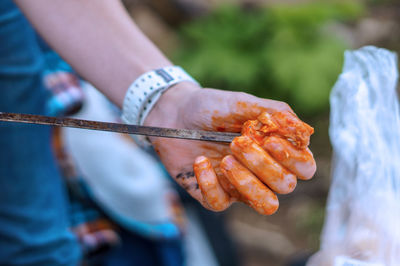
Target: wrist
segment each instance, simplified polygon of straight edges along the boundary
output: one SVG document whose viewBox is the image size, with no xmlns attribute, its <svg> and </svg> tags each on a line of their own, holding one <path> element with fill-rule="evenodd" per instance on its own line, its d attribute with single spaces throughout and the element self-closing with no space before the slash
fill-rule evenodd
<svg viewBox="0 0 400 266">
<path fill-rule="evenodd" d="M 180 106 L 183 106 L 193 93 L 201 89 L 199 85 L 189 81 L 185 81 L 176 84 L 169 88 L 161 97 L 151 111 L 144 122 L 145 126 L 163 127 L 170 128 L 184 128 L 179 118 L 181 110 L 180 111 Z"/>
<path fill-rule="evenodd" d="M 157 127 L 184 128 L 182 124 L 180 127 L 178 123 L 179 107 L 192 92 L 200 89 L 197 82 L 179 66 L 173 66 L 171 67 L 163 68 L 150 71 L 143 74 L 132 83 L 127 92 L 124 100 L 122 118 L 124 122 L 130 124 L 152 126 Z M 132 136 L 139 145 L 143 147 L 149 146 L 148 138 L 141 136 Z"/>
</svg>

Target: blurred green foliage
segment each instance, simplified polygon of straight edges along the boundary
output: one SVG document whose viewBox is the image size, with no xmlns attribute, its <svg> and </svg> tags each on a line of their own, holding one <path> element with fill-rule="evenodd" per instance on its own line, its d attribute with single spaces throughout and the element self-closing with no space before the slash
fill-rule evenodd
<svg viewBox="0 0 400 266">
<path fill-rule="evenodd" d="M 344 42 L 327 30 L 326 24 L 333 21 L 350 22 L 360 17 L 364 10 L 362 5 L 352 1 L 343 2 L 321 2 L 298 5 L 279 5 L 266 8 L 246 10 L 234 5 L 220 7 L 207 16 L 185 25 L 180 31 L 181 45 L 177 50 L 174 57 L 175 61 L 189 71 L 204 86 L 230 90 L 243 91 L 262 97 L 286 101 L 300 114 L 309 116 L 314 115 L 327 109 L 329 92 L 341 70 L 343 52 L 347 48 Z"/>
<path fill-rule="evenodd" d="M 398 3 L 398 0 L 365 0 L 366 3 L 369 4 L 377 6 L 381 5 L 394 4 Z"/>
</svg>

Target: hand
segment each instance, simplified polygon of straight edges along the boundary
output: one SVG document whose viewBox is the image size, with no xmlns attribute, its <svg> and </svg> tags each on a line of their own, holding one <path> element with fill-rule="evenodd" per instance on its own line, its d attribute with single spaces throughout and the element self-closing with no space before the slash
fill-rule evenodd
<svg viewBox="0 0 400 266">
<path fill-rule="evenodd" d="M 312 128 L 300 121 L 287 104 L 273 100 L 261 99 L 245 93 L 223 91 L 212 89 L 200 89 L 189 83 L 181 83 L 166 92 L 145 121 L 145 125 L 152 126 L 234 132 L 242 132 L 242 136 L 235 139 L 230 145 L 198 141 L 158 138 L 152 138 L 152 143 L 160 158 L 173 178 L 206 208 L 216 211 L 224 210 L 236 201 L 244 202 L 262 214 L 273 214 L 277 209 L 279 204 L 275 193 L 290 193 L 295 188 L 297 181 L 296 177 L 303 179 L 308 179 L 312 177 L 316 169 L 315 162 L 311 152 L 307 148 Z"/>
</svg>

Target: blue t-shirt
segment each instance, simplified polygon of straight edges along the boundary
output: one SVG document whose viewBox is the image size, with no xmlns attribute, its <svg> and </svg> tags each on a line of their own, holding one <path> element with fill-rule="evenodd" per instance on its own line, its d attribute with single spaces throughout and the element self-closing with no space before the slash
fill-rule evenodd
<svg viewBox="0 0 400 266">
<path fill-rule="evenodd" d="M 51 146 L 51 128 L 42 126 L 15 124 L 0 122 L 0 265 L 77 265 L 81 256 L 77 240 L 69 230 L 66 191 L 53 157 Z M 43 69 L 43 56 L 37 42 L 35 33 L 28 22 L 11 0 L 0 0 L 0 111 L 37 114 L 44 114 L 45 110 L 46 93 L 41 81 L 41 76 Z"/>
</svg>

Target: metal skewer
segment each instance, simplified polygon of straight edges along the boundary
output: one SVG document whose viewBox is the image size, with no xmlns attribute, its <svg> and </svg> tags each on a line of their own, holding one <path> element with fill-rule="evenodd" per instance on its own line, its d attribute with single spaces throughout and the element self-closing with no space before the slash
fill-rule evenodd
<svg viewBox="0 0 400 266">
<path fill-rule="evenodd" d="M 230 143 L 236 137 L 240 135 L 239 133 L 219 132 L 196 130 L 163 128 L 132 125 L 85 120 L 71 118 L 55 117 L 37 115 L 10 113 L 0 112 L 0 121 L 8 122 L 21 123 L 36 124 L 62 127 L 66 127 L 113 132 L 158 137 L 183 139 Z"/>
</svg>

